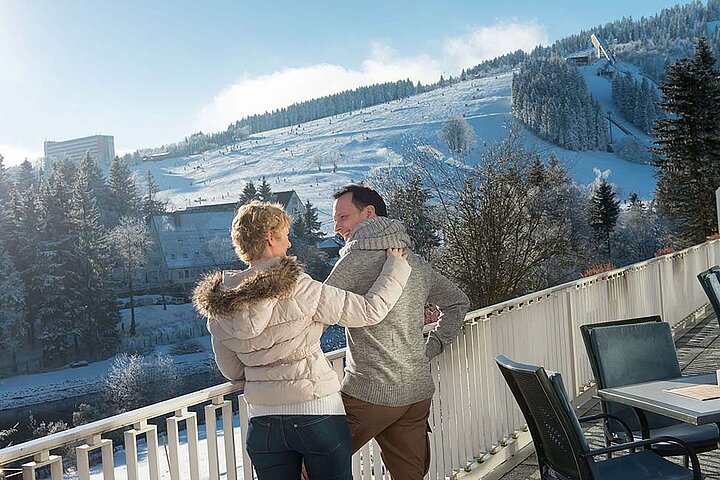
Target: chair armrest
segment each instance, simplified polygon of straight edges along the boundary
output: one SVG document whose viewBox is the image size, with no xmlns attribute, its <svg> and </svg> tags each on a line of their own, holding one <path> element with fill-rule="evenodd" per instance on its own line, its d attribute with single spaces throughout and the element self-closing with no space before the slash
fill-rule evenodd
<svg viewBox="0 0 720 480">
<path fill-rule="evenodd" d="M 599 455 L 625 450 L 638 447 L 643 447 L 662 442 L 672 443 L 680 446 L 687 453 L 685 453 L 690 459 L 692 466 L 694 480 L 701 480 L 701 473 L 699 461 L 696 454 L 686 442 L 676 437 L 664 436 L 649 439 L 645 439 L 603 448 L 588 451 L 579 454 L 584 457 L 593 457 Z"/>
<path fill-rule="evenodd" d="M 623 428 L 627 436 L 629 442 L 634 442 L 634 437 L 631 430 L 625 421 L 618 417 L 614 415 L 610 414 L 600 413 L 601 414 L 596 414 L 582 417 L 578 418 L 579 423 L 601 419 L 610 419 L 614 420 L 620 424 Z"/>
</svg>

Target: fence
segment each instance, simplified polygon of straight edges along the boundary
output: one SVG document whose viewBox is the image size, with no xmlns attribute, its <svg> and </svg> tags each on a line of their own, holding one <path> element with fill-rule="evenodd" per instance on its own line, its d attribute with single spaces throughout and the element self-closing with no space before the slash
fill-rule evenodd
<svg viewBox="0 0 720 480">
<path fill-rule="evenodd" d="M 720 239 L 679 252 L 541 291 L 469 313 L 458 339 L 430 364 L 437 387 L 431 413 L 431 439 L 432 461 L 429 477 L 435 479 L 453 477 L 458 473 L 501 460 L 529 441 L 529 435 L 523 432 L 524 420 L 494 364 L 494 356 L 503 354 L 520 361 L 540 364 L 563 373 L 570 396 L 578 402 L 593 379 L 578 330 L 581 324 L 629 317 L 659 314 L 672 325 L 678 325 L 705 306 L 705 297 L 695 275 L 720 261 Z M 242 395 L 232 384 L 224 384 L 15 446 L 0 450 L 0 466 L 33 457 L 18 469 L 26 479 L 34 478 L 37 468 L 48 468 L 53 479 L 60 479 L 62 459 L 50 450 L 79 441 L 86 442 L 77 448 L 78 479 L 89 479 L 89 452 L 100 449 L 105 479 L 114 478 L 111 440 L 101 437 L 114 430 L 131 426 L 124 434 L 127 479 L 138 479 L 140 464 L 152 480 L 159 479 L 161 467 L 166 465 L 172 479 L 225 478 L 234 480 L 238 475 L 247 480 L 253 479 L 251 466 L 242 442 L 247 424 L 247 414 Z M 371 442 L 353 457 L 354 479 L 386 478 L 375 443 Z M 160 460 L 157 439 L 157 428 L 150 420 L 163 416 L 168 435 L 167 460 Z M 202 406 L 206 420 L 206 448 L 200 449 L 197 416 L 190 408 Z M 344 351 L 327 354 L 338 375 L 342 375 Z M 137 461 L 137 438 L 143 436 L 147 439 L 147 455 L 141 463 Z M 239 406 L 239 425 L 233 426 L 232 407 L 236 395 Z M 188 440 L 181 446 L 178 424 L 184 424 Z M 216 411 L 221 415 L 221 436 L 216 430 Z M 181 449 L 188 452 L 187 460 L 180 456 Z"/>
</svg>

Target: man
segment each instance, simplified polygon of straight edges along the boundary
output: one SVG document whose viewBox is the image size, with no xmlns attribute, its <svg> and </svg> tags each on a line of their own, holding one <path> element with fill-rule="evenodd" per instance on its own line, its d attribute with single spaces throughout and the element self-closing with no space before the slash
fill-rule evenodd
<svg viewBox="0 0 720 480">
<path fill-rule="evenodd" d="M 458 333 L 469 305 L 468 297 L 448 279 L 436 272 L 416 254 L 407 252 L 412 271 L 403 293 L 395 306 L 380 324 L 346 331 L 347 345 L 346 366 L 342 394 L 352 437 L 353 453 L 374 437 L 380 446 L 383 460 L 394 480 L 421 480 L 429 469 L 430 460 L 428 416 L 435 386 L 430 371 L 430 359 L 442 352 L 445 346 L 451 343 Z M 386 204 L 377 192 L 366 186 L 351 184 L 334 193 L 333 217 L 336 231 L 344 237 L 346 245 L 340 252 L 340 258 L 325 283 L 357 293 L 366 293 L 381 270 L 387 247 L 409 248 L 411 241 L 401 221 L 387 218 Z M 443 314 L 437 326 L 425 339 L 422 333 L 426 303 L 438 305 Z"/>
</svg>

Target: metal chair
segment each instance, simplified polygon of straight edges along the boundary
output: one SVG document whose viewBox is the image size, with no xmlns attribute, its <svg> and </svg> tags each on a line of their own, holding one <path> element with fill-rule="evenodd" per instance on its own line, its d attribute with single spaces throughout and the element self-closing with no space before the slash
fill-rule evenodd
<svg viewBox="0 0 720 480">
<path fill-rule="evenodd" d="M 580 329 L 598 389 L 679 377 L 681 372 L 670 328 L 659 316 L 652 316 L 601 323 L 582 325 Z M 717 425 L 693 425 L 649 412 L 640 411 L 614 402 L 602 401 L 602 412 L 619 418 L 632 430 L 633 438 L 652 439 L 667 436 L 676 437 L 684 441 L 698 454 L 718 448 L 720 437 Z M 607 420 L 604 424 L 606 444 L 625 442 L 630 438 L 617 421 Z M 684 450 L 675 444 L 662 442 L 651 445 L 653 450 L 662 456 L 684 455 Z"/>
<path fill-rule="evenodd" d="M 669 437 L 638 441 L 592 450 L 587 443 L 580 427 L 580 422 L 607 418 L 606 413 L 578 419 L 569 401 L 560 374 L 546 372 L 542 367 L 517 363 L 503 356 L 497 356 L 496 362 L 502 373 L 526 420 L 536 451 L 542 480 L 646 480 L 659 478 L 676 480 L 701 479 L 701 473 L 697 455 L 681 440 Z M 672 443 L 683 449 L 692 461 L 692 470 L 664 459 L 649 449 L 634 450 L 639 447 L 646 447 L 658 442 Z M 596 462 L 595 457 L 626 450 L 631 451 L 627 454 Z"/>
<path fill-rule="evenodd" d="M 720 266 L 716 265 L 698 274 L 697 277 L 711 304 L 715 313 L 717 319 L 720 323 Z"/>
</svg>

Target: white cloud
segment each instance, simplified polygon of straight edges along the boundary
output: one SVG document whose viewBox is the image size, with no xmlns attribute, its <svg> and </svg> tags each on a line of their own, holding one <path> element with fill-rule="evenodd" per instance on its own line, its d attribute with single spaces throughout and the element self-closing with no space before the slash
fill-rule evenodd
<svg viewBox="0 0 720 480">
<path fill-rule="evenodd" d="M 43 152 L 27 149 L 28 148 L 0 144 L 0 153 L 3 157 L 3 165 L 7 167 L 21 164 L 26 158 L 31 162 L 43 156 Z"/>
<path fill-rule="evenodd" d="M 356 70 L 333 64 L 318 64 L 305 67 L 287 68 L 269 74 L 256 76 L 246 75 L 217 94 L 210 104 L 203 107 L 198 114 L 197 129 L 207 132 L 224 130 L 227 125 L 248 115 L 259 114 L 299 102 L 366 85 L 408 78 L 425 83 L 435 82 L 441 74 L 458 75 L 461 69 L 473 66 L 484 60 L 521 48 L 528 51 L 540 43 L 547 43 L 547 35 L 543 27 L 535 22 L 526 23 L 512 22 L 474 29 L 465 35 L 445 40 L 441 59 L 425 54 L 406 58 L 387 45 L 374 43 L 369 57 Z"/>
<path fill-rule="evenodd" d="M 251 77 L 245 76 L 219 93 L 210 104 L 202 108 L 198 116 L 198 129 L 204 131 L 216 131 L 225 129 L 228 124 L 248 115 L 270 111 L 299 102 L 366 85 L 408 78 L 425 82 L 432 82 L 438 78 L 440 70 L 438 62 L 425 55 L 412 58 L 401 58 L 392 48 L 374 43 L 371 56 L 356 70 L 333 64 L 321 64 L 297 68 L 287 68 L 270 74 Z"/>
<path fill-rule="evenodd" d="M 447 39 L 444 44 L 444 51 L 448 60 L 452 62 L 454 68 L 458 70 L 476 65 L 482 61 L 494 58 L 501 55 L 521 49 L 527 52 L 531 51 L 534 47 L 540 44 L 549 44 L 549 39 L 545 27 L 534 21 L 523 23 L 517 21 L 508 23 L 501 22 L 491 26 L 477 28 L 464 35 Z"/>
</svg>

